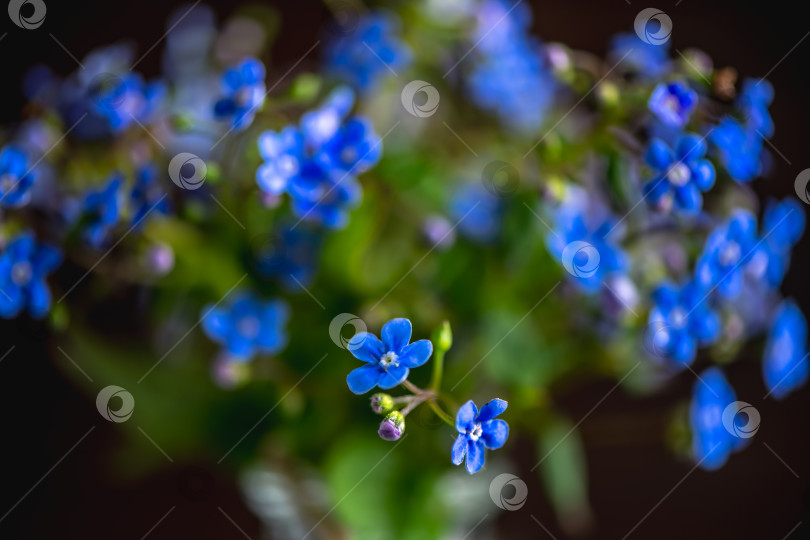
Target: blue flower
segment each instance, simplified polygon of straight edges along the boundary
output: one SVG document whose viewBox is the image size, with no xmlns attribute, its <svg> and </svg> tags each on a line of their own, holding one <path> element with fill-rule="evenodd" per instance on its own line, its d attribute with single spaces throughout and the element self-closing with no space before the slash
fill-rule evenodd
<svg viewBox="0 0 810 540">
<path fill-rule="evenodd" d="M 130 193 L 130 202 L 133 207 L 132 223 L 138 227 L 142 226 L 144 220 L 147 215 L 154 215 L 155 212 L 165 214 L 168 212 L 168 203 L 165 197 L 165 193 L 157 180 L 157 171 L 155 167 L 150 165 L 142 167 L 137 172 L 134 185 Z"/>
<path fill-rule="evenodd" d="M 680 287 L 667 282 L 660 285 L 652 294 L 655 304 L 650 313 L 647 340 L 649 352 L 658 358 L 674 361 L 674 367 L 680 368 L 690 365 L 695 358 L 698 346 L 710 344 L 718 339 L 721 329 L 721 322 L 719 317 L 710 307 L 707 301 L 708 292 L 693 282 L 689 282 Z"/>
<path fill-rule="evenodd" d="M 50 309 L 51 297 L 45 278 L 61 263 L 62 255 L 55 247 L 36 243 L 33 234 L 26 232 L 13 239 L 0 256 L 0 316 L 7 318 L 14 318 L 22 311 L 27 309 L 31 316 L 37 318 L 44 317 Z"/>
<path fill-rule="evenodd" d="M 31 188 L 34 182 L 34 175 L 28 171 L 28 161 L 24 153 L 16 147 L 6 146 L 0 150 L 0 205 L 6 207 L 15 207 L 24 205 L 30 200 Z"/>
<path fill-rule="evenodd" d="M 399 318 L 390 321 L 383 326 L 381 334 L 382 341 L 372 334 L 365 332 L 358 333 L 350 341 L 347 347 L 354 357 L 367 364 L 352 371 L 347 378 L 348 387 L 355 394 L 364 394 L 376 386 L 382 389 L 390 389 L 400 384 L 408 378 L 410 368 L 418 367 L 427 362 L 433 351 L 432 343 L 425 339 L 410 343 L 412 328 L 409 319 Z"/>
<path fill-rule="evenodd" d="M 745 442 L 745 438 L 737 438 L 729 432 L 723 422 L 723 415 L 726 408 L 736 401 L 735 393 L 718 367 L 711 367 L 703 372 L 695 383 L 694 391 L 690 407 L 690 423 L 692 434 L 692 443 L 694 458 L 704 470 L 716 470 L 725 464 L 731 452 L 741 447 Z"/>
<path fill-rule="evenodd" d="M 479 242 L 486 243 L 494 240 L 500 231 L 502 212 L 500 200 L 478 183 L 465 183 L 455 190 L 448 204 L 448 213 L 462 235 Z"/>
<path fill-rule="evenodd" d="M 688 121 L 697 104 L 698 98 L 697 93 L 680 80 L 669 83 L 662 83 L 656 86 L 649 99 L 648 104 L 649 109 L 666 125 L 678 128 L 683 127 Z"/>
<path fill-rule="evenodd" d="M 460 465 L 466 456 L 466 469 L 469 474 L 474 474 L 482 468 L 485 462 L 485 449 L 491 450 L 501 448 L 507 440 L 509 429 L 508 425 L 505 421 L 495 418 L 507 409 L 507 402 L 496 398 L 485 404 L 479 412 L 473 401 L 469 401 L 460 407 L 456 417 L 456 428 L 459 434 L 452 448 L 451 457 L 453 465 Z"/>
<path fill-rule="evenodd" d="M 793 198 L 787 198 L 778 203 L 771 201 L 767 204 L 762 223 L 762 237 L 755 252 L 745 269 L 771 287 L 779 287 L 790 264 L 790 254 L 792 247 L 796 244 L 803 233 L 805 224 L 805 214 L 799 203 Z"/>
<path fill-rule="evenodd" d="M 698 212 L 702 206 L 702 192 L 709 190 L 715 183 L 715 170 L 711 162 L 704 158 L 706 147 L 704 141 L 694 134 L 686 134 L 678 140 L 675 152 L 664 142 L 659 139 L 651 140 L 645 154 L 645 159 L 648 165 L 658 172 L 657 176 L 647 183 L 643 189 L 648 201 L 663 209 L 673 206 L 684 213 L 691 214 Z"/>
<path fill-rule="evenodd" d="M 261 61 L 254 58 L 248 58 L 235 65 L 228 68 L 222 76 L 222 84 L 224 97 L 214 104 L 214 113 L 217 118 L 230 120 L 234 128 L 243 129 L 252 123 L 255 113 L 263 104 L 266 96 L 265 77 L 265 68 Z"/>
<path fill-rule="evenodd" d="M 737 99 L 736 103 L 746 121 L 746 126 L 764 137 L 771 137 L 774 132 L 774 124 L 769 112 L 768 107 L 773 100 L 774 91 L 772 86 L 767 80 L 761 79 L 756 80 L 750 79 L 745 79 L 742 90 Z"/>
<path fill-rule="evenodd" d="M 256 256 L 256 264 L 258 273 L 263 276 L 275 276 L 287 290 L 300 291 L 301 285 L 308 286 L 314 277 L 323 237 L 319 232 L 302 224 L 297 227 L 286 225 L 281 227 L 278 233 L 274 236 L 269 244 L 260 246 Z"/>
<path fill-rule="evenodd" d="M 807 345 L 807 321 L 793 300 L 784 300 L 777 309 L 768 337 L 763 358 L 763 377 L 770 394 L 780 400 L 792 391 L 805 384 L 808 376 Z"/>
<path fill-rule="evenodd" d="M 115 175 L 101 190 L 88 193 L 85 198 L 83 208 L 85 219 L 84 223 L 83 236 L 93 247 L 98 248 L 103 246 L 112 227 L 118 223 L 120 216 L 119 190 L 123 181 L 119 175 Z"/>
<path fill-rule="evenodd" d="M 716 128 L 709 134 L 709 138 L 714 145 L 725 168 L 731 178 L 740 183 L 748 182 L 760 174 L 762 169 L 761 157 L 762 151 L 762 137 L 754 131 L 743 127 L 738 121 L 730 117 L 724 117 Z"/>
<path fill-rule="evenodd" d="M 288 189 L 290 181 L 298 175 L 301 169 L 301 163 L 303 159 L 304 137 L 296 126 L 287 126 L 278 133 L 270 131 L 265 132 L 260 135 L 258 141 L 259 152 L 265 161 L 256 172 L 256 181 L 262 190 L 273 195 L 279 195 Z"/>
<path fill-rule="evenodd" d="M 344 171 L 359 174 L 371 168 L 380 160 L 382 153 L 382 145 L 380 139 L 373 130 L 369 121 L 364 119 L 352 118 L 339 128 L 333 137 L 323 145 L 317 157 L 320 164 L 326 169 Z"/>
<path fill-rule="evenodd" d="M 240 293 L 226 306 L 209 305 L 203 310 L 202 323 L 203 330 L 210 339 L 223 345 L 229 354 L 243 361 L 247 361 L 257 354 L 274 354 L 283 349 L 287 342 L 286 323 L 289 317 L 289 311 L 286 304 L 282 300 L 265 301 L 246 293 Z"/>
<path fill-rule="evenodd" d="M 621 60 L 621 68 L 652 78 L 664 74 L 669 68 L 669 59 L 668 54 L 669 42 L 659 45 L 654 45 L 641 40 L 636 34 L 625 33 L 616 35 L 612 40 L 608 56 L 611 62 L 617 63 Z"/>
<path fill-rule="evenodd" d="M 377 12 L 361 16 L 354 29 L 345 35 L 333 37 L 327 45 L 324 60 L 326 71 L 332 75 L 350 84 L 359 91 L 366 92 L 374 89 L 382 78 L 390 73 L 389 69 L 397 72 L 407 67 L 411 60 L 411 51 L 401 39 L 401 23 L 396 14 Z"/>
<path fill-rule="evenodd" d="M 730 219 L 711 233 L 696 266 L 696 280 L 703 287 L 710 289 L 717 289 L 720 295 L 726 298 L 735 298 L 742 289 L 743 266 L 751 260 L 756 243 L 756 231 L 757 225 L 755 217 L 746 211 L 737 209 Z"/>
</svg>

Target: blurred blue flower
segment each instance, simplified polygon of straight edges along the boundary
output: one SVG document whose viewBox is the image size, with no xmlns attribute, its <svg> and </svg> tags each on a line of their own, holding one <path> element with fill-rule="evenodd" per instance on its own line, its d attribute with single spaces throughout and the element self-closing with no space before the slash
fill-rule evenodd
<svg viewBox="0 0 810 540">
<path fill-rule="evenodd" d="M 209 305 L 203 310 L 202 321 L 203 330 L 210 339 L 223 345 L 229 354 L 242 361 L 247 361 L 257 354 L 274 354 L 283 349 L 287 342 L 286 324 L 289 317 L 288 306 L 281 300 L 263 301 L 254 295 L 246 293 L 238 293 L 227 306 Z"/>
<path fill-rule="evenodd" d="M 674 153 L 666 143 L 659 139 L 651 139 L 644 156 L 647 164 L 657 172 L 657 176 L 645 184 L 643 191 L 649 202 L 662 209 L 667 209 L 673 206 L 683 213 L 694 214 L 702 208 L 702 193 L 712 188 L 715 181 L 715 169 L 711 162 L 704 158 L 706 151 L 706 143 L 695 134 L 687 134 L 680 137 Z"/>
<path fill-rule="evenodd" d="M 448 205 L 448 212 L 450 217 L 456 224 L 457 228 L 461 235 L 476 241 L 485 243 L 494 240 L 500 231 L 502 214 L 502 206 L 500 200 L 483 186 L 477 183 L 465 183 L 458 187 L 453 194 Z"/>
<path fill-rule="evenodd" d="M 132 222 L 136 227 L 141 227 L 147 215 L 155 212 L 164 214 L 168 213 L 168 203 L 165 197 L 165 193 L 158 182 L 157 171 L 156 167 L 152 165 L 148 165 L 142 167 L 137 171 L 134 184 L 130 194 L 130 202 L 133 211 Z"/>
<path fill-rule="evenodd" d="M 504 445 L 508 437 L 509 428 L 505 420 L 494 419 L 507 409 L 507 402 L 496 398 L 485 404 L 479 412 L 473 401 L 469 401 L 460 407 L 456 417 L 456 428 L 459 434 L 452 448 L 451 455 L 451 460 L 454 465 L 460 465 L 466 456 L 466 469 L 469 474 L 477 473 L 485 464 L 485 449 L 498 449 Z"/>
<path fill-rule="evenodd" d="M 114 175 L 101 190 L 92 191 L 85 196 L 83 208 L 83 236 L 94 248 L 101 248 L 107 240 L 107 236 L 111 228 L 118 223 L 120 216 L 120 206 L 119 193 L 122 183 L 121 175 Z"/>
<path fill-rule="evenodd" d="M 761 156 L 763 150 L 762 145 L 762 138 L 755 131 L 746 129 L 736 120 L 727 116 L 722 119 L 718 125 L 709 135 L 709 139 L 713 143 L 726 170 L 731 178 L 740 183 L 748 182 L 760 174 L 762 169 Z"/>
<path fill-rule="evenodd" d="M 30 200 L 31 188 L 34 182 L 34 175 L 28 169 L 28 161 L 25 155 L 20 149 L 10 145 L 3 147 L 0 151 L 0 206 L 9 207 L 16 207 L 24 205 Z"/>
<path fill-rule="evenodd" d="M 780 202 L 769 201 L 766 207 L 762 223 L 762 237 L 756 250 L 746 268 L 749 273 L 771 287 L 779 287 L 790 264 L 790 252 L 803 233 L 805 225 L 805 212 L 797 200 L 793 198 L 787 198 Z"/>
<path fill-rule="evenodd" d="M 331 170 L 345 171 L 352 174 L 359 174 L 371 168 L 380 160 L 382 153 L 382 146 L 381 141 L 374 131 L 369 121 L 365 119 L 352 118 L 339 128 L 333 137 L 323 145 L 316 158 L 324 169 Z"/>
<path fill-rule="evenodd" d="M 756 237 L 756 231 L 757 227 L 756 218 L 747 211 L 738 209 L 734 211 L 732 217 L 723 224 L 711 232 L 696 266 L 696 280 L 701 286 L 711 290 L 717 289 L 720 295 L 726 298 L 735 298 L 742 289 L 743 266 L 751 260 L 757 242 Z"/>
<path fill-rule="evenodd" d="M 389 69 L 397 72 L 405 68 L 410 64 L 412 54 L 410 48 L 401 40 L 401 23 L 397 15 L 386 12 L 373 12 L 360 17 L 355 28 L 345 35 L 333 35 L 326 45 L 324 58 L 325 70 L 330 74 L 351 85 L 360 92 L 366 92 L 374 89 L 382 78 L 390 73 Z"/>
<path fill-rule="evenodd" d="M 726 428 L 723 422 L 723 414 L 726 408 L 737 400 L 734 392 L 719 368 L 711 367 L 703 372 L 695 383 L 693 396 L 690 407 L 690 423 L 692 434 L 692 444 L 694 459 L 706 470 L 716 470 L 724 465 L 732 451 L 745 444 L 745 439 L 735 437 Z"/>
<path fill-rule="evenodd" d="M 622 71 L 630 71 L 648 77 L 658 77 L 669 70 L 669 58 L 668 54 L 669 42 L 658 45 L 654 45 L 641 40 L 635 33 L 625 33 L 617 35 L 612 39 L 608 55 L 609 61 L 619 63 Z"/>
<path fill-rule="evenodd" d="M 272 236 L 269 243 L 259 246 L 255 254 L 257 271 L 260 275 L 276 277 L 286 289 L 293 291 L 301 291 L 301 285 L 308 286 L 314 278 L 322 241 L 322 234 L 304 225 L 295 226 L 283 225 L 277 234 Z"/>
<path fill-rule="evenodd" d="M 667 126 L 681 128 L 688 122 L 691 115 L 697 106 L 698 94 L 685 83 L 678 81 L 667 83 L 660 83 L 653 91 L 648 102 L 649 109 Z"/>
<path fill-rule="evenodd" d="M 807 323 L 804 316 L 793 300 L 785 300 L 778 307 L 768 336 L 763 359 L 763 377 L 770 394 L 777 399 L 781 399 L 797 388 L 805 384 L 808 376 L 807 345 Z"/>
<path fill-rule="evenodd" d="M 712 310 L 707 301 L 708 291 L 693 282 L 688 282 L 680 287 L 666 281 L 653 291 L 652 297 L 655 304 L 650 313 L 647 340 L 649 350 L 655 357 L 668 361 L 674 361 L 673 367 L 680 368 L 690 365 L 695 358 L 698 346 L 712 344 L 720 336 L 721 324 L 719 316 Z"/>
<path fill-rule="evenodd" d="M 304 137 L 296 126 L 287 126 L 277 133 L 272 131 L 263 132 L 258 139 L 258 144 L 260 155 L 265 161 L 258 169 L 256 173 L 256 180 L 262 190 L 273 195 L 279 195 L 287 190 L 290 181 L 299 174 L 303 157 Z"/>
<path fill-rule="evenodd" d="M 265 68 L 261 61 L 254 58 L 248 58 L 235 65 L 228 68 L 222 75 L 222 85 L 224 96 L 214 104 L 214 113 L 217 118 L 231 121 L 233 128 L 243 129 L 251 124 L 256 112 L 264 104 L 266 93 L 265 80 Z"/>
<path fill-rule="evenodd" d="M 24 232 L 11 240 L 0 257 L 0 318 L 13 318 L 26 309 L 32 317 L 43 318 L 51 307 L 51 295 L 45 279 L 61 262 L 62 256 L 58 249 L 44 244 L 37 244 L 32 233 Z"/>
<path fill-rule="evenodd" d="M 382 341 L 372 334 L 365 332 L 358 333 L 350 341 L 347 347 L 354 357 L 367 364 L 352 371 L 347 378 L 347 386 L 355 394 L 364 394 L 376 386 L 382 389 L 390 389 L 400 384 L 408 378 L 410 368 L 418 367 L 427 362 L 433 351 L 432 343 L 425 339 L 410 343 L 412 328 L 411 323 L 408 319 L 398 318 L 390 321 L 383 326 L 381 334 Z"/>
<path fill-rule="evenodd" d="M 771 137 L 774 132 L 774 124 L 769 112 L 768 108 L 773 100 L 774 93 L 772 85 L 766 79 L 745 79 L 742 90 L 736 101 L 736 104 L 745 119 L 747 127 L 764 137 Z"/>
</svg>

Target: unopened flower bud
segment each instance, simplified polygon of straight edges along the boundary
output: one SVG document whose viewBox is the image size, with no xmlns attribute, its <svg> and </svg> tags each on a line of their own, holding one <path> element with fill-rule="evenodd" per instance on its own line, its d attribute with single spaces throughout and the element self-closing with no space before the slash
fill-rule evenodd
<svg viewBox="0 0 810 540">
<path fill-rule="evenodd" d="M 433 334 L 432 339 L 437 350 L 446 351 L 452 347 L 453 340 L 452 330 L 449 321 L 444 321 L 441 325 L 435 329 Z"/>
<path fill-rule="evenodd" d="M 405 423 L 404 416 L 398 411 L 393 411 L 388 413 L 380 425 L 378 433 L 383 440 L 390 441 L 396 441 L 401 437 L 405 429 Z"/>
<path fill-rule="evenodd" d="M 394 403 L 392 398 L 389 394 L 382 393 L 373 394 L 370 400 L 371 407 L 374 412 L 378 414 L 385 414 L 389 412 L 393 409 Z"/>
</svg>

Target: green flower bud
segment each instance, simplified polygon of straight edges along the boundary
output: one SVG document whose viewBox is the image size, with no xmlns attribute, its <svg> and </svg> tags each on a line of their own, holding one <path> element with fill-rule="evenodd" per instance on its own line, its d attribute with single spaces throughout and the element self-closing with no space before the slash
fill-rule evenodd
<svg viewBox="0 0 810 540">
<path fill-rule="evenodd" d="M 443 321 L 441 325 L 435 329 L 432 336 L 432 340 L 437 350 L 445 351 L 445 352 L 451 348 L 453 340 L 452 330 L 449 321 Z"/>
<path fill-rule="evenodd" d="M 380 425 L 378 433 L 383 440 L 390 441 L 396 441 L 401 437 L 405 429 L 405 423 L 404 416 L 398 411 L 393 411 L 388 413 Z"/>
<path fill-rule="evenodd" d="M 389 412 L 393 409 L 394 403 L 392 398 L 390 395 L 383 393 L 378 393 L 371 396 L 370 404 L 373 411 L 378 414 L 385 414 Z"/>
</svg>

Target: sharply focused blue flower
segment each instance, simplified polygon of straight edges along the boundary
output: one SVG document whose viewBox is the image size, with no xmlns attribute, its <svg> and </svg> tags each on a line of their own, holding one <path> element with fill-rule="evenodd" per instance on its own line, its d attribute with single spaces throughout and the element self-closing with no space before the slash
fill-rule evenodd
<svg viewBox="0 0 810 540">
<path fill-rule="evenodd" d="M 5 146 L 0 151 L 0 206 L 9 207 L 22 206 L 29 201 L 31 188 L 34 182 L 34 176 L 28 169 L 28 161 L 24 153 L 19 149 L 13 146 Z"/>
<path fill-rule="evenodd" d="M 738 209 L 733 213 L 732 217 L 723 224 L 711 232 L 696 266 L 696 280 L 701 286 L 711 290 L 716 289 L 720 295 L 726 298 L 735 298 L 741 290 L 744 265 L 750 261 L 757 243 L 756 234 L 757 223 L 755 217 L 747 211 Z"/>
<path fill-rule="evenodd" d="M 397 15 L 391 13 L 375 12 L 361 16 L 357 22 L 356 27 L 346 34 L 333 36 L 325 48 L 326 52 L 324 58 L 326 71 L 362 92 L 373 90 L 382 78 L 392 71 L 397 72 L 406 68 L 410 63 L 412 54 L 409 48 L 401 39 L 401 23 Z"/>
<path fill-rule="evenodd" d="M 229 354 L 238 359 L 247 361 L 257 354 L 274 354 L 283 349 L 287 342 L 286 324 L 289 317 L 288 306 L 281 300 L 264 301 L 251 294 L 239 293 L 227 306 L 209 305 L 203 310 L 202 321 L 203 330 L 210 339 L 223 345 Z"/>
<path fill-rule="evenodd" d="M 134 185 L 130 193 L 130 202 L 133 208 L 132 223 L 138 227 L 142 226 L 146 216 L 158 213 L 166 214 L 168 211 L 168 204 L 165 193 L 161 187 L 157 179 L 157 171 L 155 167 L 150 165 L 142 167 L 137 171 Z"/>
<path fill-rule="evenodd" d="M 763 377 L 770 394 L 777 399 L 781 399 L 797 388 L 805 384 L 808 377 L 807 342 L 807 323 L 804 316 L 793 300 L 784 300 L 777 309 L 768 337 L 763 358 Z"/>
<path fill-rule="evenodd" d="M 53 247 L 36 242 L 32 233 L 26 231 L 10 241 L 0 257 L 0 317 L 7 318 L 15 317 L 24 310 L 28 311 L 32 317 L 40 318 L 46 315 L 51 305 L 51 295 L 45 279 L 60 263 L 62 258 L 60 251 Z"/>
<path fill-rule="evenodd" d="M 690 365 L 695 358 L 698 346 L 711 344 L 720 336 L 721 322 L 719 317 L 711 308 L 708 302 L 708 291 L 693 282 L 689 282 L 679 287 L 671 283 L 667 282 L 660 285 L 652 294 L 655 304 L 650 313 L 647 341 L 649 351 L 657 358 L 670 362 L 673 367 L 680 368 Z"/>
<path fill-rule="evenodd" d="M 471 474 L 478 472 L 483 466 L 485 462 L 485 449 L 497 449 L 503 446 L 507 440 L 509 429 L 508 425 L 504 420 L 494 419 L 507 409 L 507 402 L 496 398 L 485 404 L 479 412 L 473 401 L 469 401 L 460 407 L 456 417 L 456 428 L 459 434 L 452 448 L 451 457 L 453 465 L 460 465 L 466 456 L 466 470 Z"/>
<path fill-rule="evenodd" d="M 774 91 L 772 86 L 766 79 L 746 79 L 736 103 L 746 121 L 746 126 L 763 137 L 771 137 L 774 132 L 774 124 L 768 109 L 769 106 L 773 100 Z"/>
<path fill-rule="evenodd" d="M 679 128 L 685 126 L 697 105 L 698 97 L 696 92 L 685 83 L 680 81 L 675 81 L 668 83 L 660 83 L 653 91 L 648 102 L 649 109 L 667 126 Z"/>
<path fill-rule="evenodd" d="M 214 113 L 217 118 L 230 120 L 234 128 L 243 129 L 252 123 L 255 113 L 263 104 L 266 96 L 265 77 L 265 68 L 261 61 L 254 58 L 248 58 L 235 65 L 228 68 L 222 76 L 222 84 L 224 96 L 214 106 Z"/>
<path fill-rule="evenodd" d="M 84 217 L 84 224 L 83 235 L 91 245 L 96 248 L 102 247 L 106 241 L 110 229 L 117 224 L 120 218 L 120 198 L 119 193 L 122 183 L 122 178 L 118 175 L 114 175 L 102 190 L 92 191 L 85 196 L 83 209 Z"/>
<path fill-rule="evenodd" d="M 643 190 L 646 198 L 653 204 L 662 209 L 667 209 L 673 206 L 680 211 L 690 214 L 698 212 L 702 207 L 702 192 L 709 190 L 715 183 L 715 169 L 711 162 L 704 158 L 706 151 L 706 143 L 695 134 L 686 134 L 678 140 L 675 152 L 661 139 L 652 139 L 647 148 L 645 156 L 646 163 L 656 171 L 657 175 L 644 186 Z"/>
<path fill-rule="evenodd" d="M 716 148 L 722 162 L 730 177 L 741 183 L 748 182 L 760 174 L 762 170 L 761 156 L 763 151 L 761 136 L 753 130 L 745 129 L 736 119 L 729 117 L 724 117 L 708 136 Z"/>
<path fill-rule="evenodd" d="M 390 321 L 383 326 L 381 334 L 382 341 L 372 334 L 365 332 L 358 333 L 349 342 L 347 347 L 354 357 L 367 364 L 352 371 L 347 378 L 348 387 L 355 394 L 364 394 L 376 386 L 382 389 L 390 389 L 402 383 L 408 377 L 410 368 L 418 367 L 427 362 L 433 351 L 432 343 L 425 339 L 410 343 L 412 328 L 411 323 L 408 319 L 398 318 Z"/>
<path fill-rule="evenodd" d="M 793 198 L 787 198 L 780 202 L 768 201 L 763 218 L 761 230 L 762 237 L 750 262 L 745 270 L 771 287 L 779 287 L 790 264 L 790 252 L 803 233 L 805 225 L 805 216 L 804 211 L 799 202 Z"/>
<path fill-rule="evenodd" d="M 670 63 L 668 54 L 669 42 L 656 45 L 643 41 L 634 33 L 617 34 L 612 40 L 608 56 L 610 61 L 617 64 L 622 71 L 628 70 L 647 77 L 657 77 L 669 71 Z"/>
<path fill-rule="evenodd" d="M 723 422 L 723 415 L 726 408 L 736 400 L 734 392 L 719 368 L 711 367 L 703 372 L 695 383 L 690 409 L 690 423 L 692 434 L 692 444 L 694 459 L 706 470 L 716 470 L 724 465 L 732 451 L 739 448 L 745 443 L 745 439 L 736 437 L 727 429 Z"/>
</svg>

